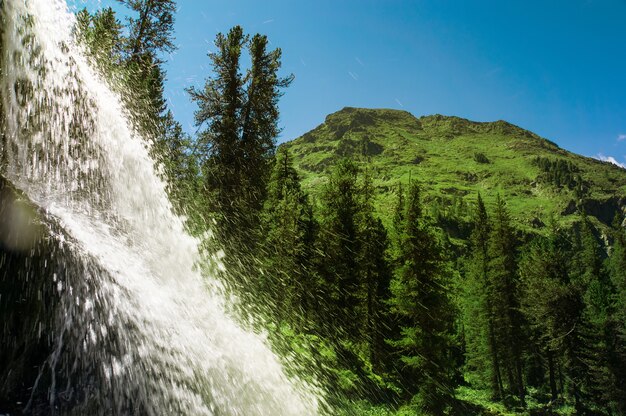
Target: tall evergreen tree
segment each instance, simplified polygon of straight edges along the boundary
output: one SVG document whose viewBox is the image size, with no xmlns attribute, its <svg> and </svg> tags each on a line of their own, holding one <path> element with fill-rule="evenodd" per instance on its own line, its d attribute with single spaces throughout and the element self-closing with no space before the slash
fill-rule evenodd
<svg viewBox="0 0 626 416">
<path fill-rule="evenodd" d="M 469 370 L 477 374 L 480 379 L 490 387 L 492 396 L 495 400 L 500 400 L 503 395 L 503 386 L 501 368 L 501 354 L 496 334 L 493 298 L 490 293 L 492 286 L 490 282 L 490 258 L 489 247 L 491 235 L 491 227 L 486 209 L 482 197 L 479 193 L 474 218 L 474 229 L 471 236 L 471 254 L 468 262 L 466 279 L 463 284 L 462 310 L 464 314 L 463 321 L 466 345 L 466 363 Z"/>
<path fill-rule="evenodd" d="M 546 237 L 535 237 L 525 252 L 520 265 L 520 271 L 522 290 L 522 309 L 533 330 L 534 341 L 543 354 L 548 370 L 548 382 L 552 401 L 556 400 L 559 394 L 558 379 L 561 358 L 567 354 L 565 340 L 576 326 L 580 308 L 580 303 L 569 288 L 570 282 L 570 266 L 571 250 L 567 241 L 567 237 L 553 219 L 550 224 L 550 234 Z"/>
<path fill-rule="evenodd" d="M 129 32 L 125 48 L 129 61 L 134 62 L 139 62 L 149 56 L 153 58 L 155 64 L 159 65 L 163 62 L 158 58 L 158 54 L 172 52 L 175 48 L 173 41 L 174 20 L 174 16 L 176 9 L 176 4 L 174 0 L 117 0 L 126 6 L 138 15 L 128 17 L 128 26 Z"/>
<path fill-rule="evenodd" d="M 585 375 L 582 380 L 581 393 L 587 405 L 591 404 L 600 409 L 607 409 L 615 395 L 615 389 L 616 381 L 611 371 L 611 347 L 614 334 L 611 330 L 610 321 L 611 308 L 610 301 L 612 294 L 611 282 L 603 266 L 604 253 L 594 234 L 592 224 L 587 216 L 583 211 L 578 243 L 579 249 L 576 276 L 577 281 L 584 305 L 580 321 L 581 331 L 584 341 L 581 355 L 584 365 Z"/>
<path fill-rule="evenodd" d="M 331 309 L 330 314 L 337 329 L 342 329 L 352 336 L 356 337 L 362 325 L 361 315 L 357 312 L 363 296 L 363 286 L 360 280 L 360 266 L 358 260 L 361 242 L 359 233 L 358 218 L 362 209 L 361 188 L 358 181 L 359 169 L 355 163 L 348 159 L 341 159 L 332 172 L 322 195 L 321 232 L 322 251 L 325 259 L 321 273 L 324 279 L 324 290 Z"/>
<path fill-rule="evenodd" d="M 242 121 L 241 144 L 245 161 L 243 174 L 246 179 L 245 197 L 250 209 L 255 210 L 259 209 L 263 202 L 266 183 L 269 171 L 269 160 L 274 155 L 276 139 L 281 131 L 278 125 L 279 115 L 278 104 L 279 98 L 283 95 L 282 90 L 291 84 L 293 76 L 282 78 L 277 75 L 281 65 L 281 49 L 268 50 L 268 39 L 265 35 L 256 34 L 251 38 L 248 46 L 251 62 L 251 66 L 246 76 L 247 88 L 245 92 L 246 101 L 242 107 Z"/>
<path fill-rule="evenodd" d="M 241 235 L 238 244 L 246 245 L 252 240 L 249 233 L 258 225 L 258 215 L 263 203 L 266 182 L 269 174 L 269 161 L 275 150 L 275 140 L 279 131 L 277 103 L 283 89 L 291 83 L 292 77 L 282 78 L 277 75 L 282 63 L 280 49 L 267 51 L 267 37 L 256 35 L 250 40 L 239 25 L 229 31 L 227 35 L 218 34 L 215 43 L 218 51 L 209 54 L 215 76 L 208 79 L 202 89 L 191 88 L 187 91 L 198 105 L 195 120 L 198 127 L 206 125 L 206 129 L 200 132 L 198 140 L 203 159 L 205 186 L 216 209 L 213 213 L 217 214 L 219 227 L 223 237 Z M 241 71 L 241 54 L 246 47 L 250 53 L 251 65 L 244 75 Z"/>
<path fill-rule="evenodd" d="M 489 251 L 490 262 L 489 271 L 489 285 L 488 294 L 494 328 L 496 347 L 499 352 L 500 367 L 502 376 L 506 378 L 510 391 L 514 394 L 524 403 L 525 391 L 523 379 L 522 349 L 524 342 L 523 322 L 519 307 L 519 301 L 516 252 L 517 245 L 507 208 L 503 199 L 498 194 L 494 211 Z"/>
<path fill-rule="evenodd" d="M 123 58 L 122 52 L 123 46 L 122 26 L 111 8 L 105 8 L 92 15 L 85 9 L 78 12 L 76 16 L 76 27 L 78 38 L 86 47 L 88 52 L 96 61 L 98 68 L 108 76 L 114 70 L 116 66 L 120 64 Z"/>
<path fill-rule="evenodd" d="M 191 150 L 191 140 L 183 133 L 182 128 L 167 108 L 164 96 L 164 85 L 165 73 L 162 67 L 164 62 L 160 56 L 174 50 L 173 39 L 173 28 L 175 5 L 174 0 L 118 0 L 138 15 L 127 18 L 126 36 L 123 35 L 123 28 L 111 7 L 101 10 L 92 15 L 85 9 L 77 14 L 77 36 L 86 46 L 97 66 L 104 76 L 116 81 L 114 86 L 119 90 L 134 118 L 135 126 L 145 135 L 153 140 L 152 154 L 164 167 L 164 172 L 169 184 L 169 192 L 178 209 L 196 199 L 198 176 L 195 159 Z"/>
<path fill-rule="evenodd" d="M 608 268 L 612 284 L 615 289 L 615 293 L 612 299 L 612 310 L 610 332 L 613 336 L 613 340 L 610 350 L 612 354 L 610 362 L 612 372 L 617 383 L 614 390 L 613 399 L 614 400 L 617 414 L 626 414 L 626 384 L 620 381 L 626 380 L 626 233 L 623 224 L 624 220 L 621 215 L 616 215 L 613 224 L 613 238 L 614 242 L 613 247 L 608 264 Z"/>
<path fill-rule="evenodd" d="M 389 288 L 391 277 L 391 272 L 387 256 L 389 246 L 387 233 L 380 219 L 375 217 L 373 202 L 374 198 L 372 181 L 369 171 L 364 171 L 361 195 L 362 199 L 362 209 L 358 219 L 358 225 L 360 237 L 360 250 L 358 256 L 358 263 L 360 267 L 360 280 L 364 286 L 365 296 L 362 315 L 365 317 L 362 330 L 369 347 L 369 359 L 375 371 L 382 371 L 387 350 L 385 340 L 388 335 L 388 317 L 385 311 L 384 301 L 389 298 Z"/>
<path fill-rule="evenodd" d="M 162 133 L 154 140 L 153 153 L 162 163 L 164 174 L 168 182 L 168 192 L 176 210 L 192 219 L 194 224 L 203 224 L 200 214 L 202 210 L 201 185 L 201 179 L 197 157 L 193 150 L 194 145 L 190 136 L 184 132 L 180 123 L 176 122 L 172 113 L 168 110 L 161 119 L 159 129 Z"/>
<path fill-rule="evenodd" d="M 419 188 L 416 184 L 411 184 L 409 190 L 405 207 L 400 266 L 395 275 L 391 285 L 392 296 L 390 300 L 391 311 L 399 317 L 401 329 L 400 338 L 389 342 L 401 353 L 401 360 L 406 369 L 405 380 L 414 394 L 413 400 L 420 415 L 444 415 L 453 394 L 451 360 L 451 336 L 453 313 L 448 286 L 448 267 L 443 257 L 443 251 L 422 213 Z"/>
<path fill-rule="evenodd" d="M 241 52 L 247 40 L 242 28 L 238 26 L 230 30 L 226 36 L 221 33 L 217 35 L 215 43 L 218 51 L 209 55 L 216 76 L 208 80 L 202 90 L 190 89 L 189 93 L 199 107 L 195 114 L 196 125 L 200 127 L 207 123 L 207 128 L 199 134 L 198 140 L 203 160 L 203 168 L 207 191 L 212 194 L 210 199 L 226 218 L 236 215 L 238 195 L 244 180 L 242 173 L 243 156 L 239 138 L 241 127 L 241 105 L 244 101 L 244 81 L 240 72 Z M 228 224 L 225 219 L 222 225 Z"/>
<path fill-rule="evenodd" d="M 164 88 L 165 72 L 162 66 L 164 62 L 161 55 L 175 51 L 173 40 L 174 15 L 176 8 L 175 0 L 117 0 L 134 12 L 127 19 L 127 25 L 128 33 L 123 42 L 123 52 L 127 81 L 132 87 L 133 94 L 129 97 L 131 106 L 134 110 L 136 122 L 145 133 L 158 138 L 163 137 L 165 133 L 163 129 L 165 122 L 169 121 L 166 116 L 166 104 L 164 96 Z"/>
<path fill-rule="evenodd" d="M 291 157 L 286 148 L 280 148 L 276 155 L 268 187 L 268 194 L 262 214 L 263 254 L 265 258 L 265 276 L 261 276 L 260 291 L 274 299 L 277 317 L 281 320 L 287 320 L 300 325 L 313 318 L 312 313 L 316 311 L 318 284 L 312 263 L 314 244 L 317 227 L 307 195 L 302 191 L 297 173 L 293 167 Z"/>
</svg>

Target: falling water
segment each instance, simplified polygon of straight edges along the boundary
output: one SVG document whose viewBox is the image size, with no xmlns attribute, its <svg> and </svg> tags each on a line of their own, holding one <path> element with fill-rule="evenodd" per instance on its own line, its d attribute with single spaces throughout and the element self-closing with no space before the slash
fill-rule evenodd
<svg viewBox="0 0 626 416">
<path fill-rule="evenodd" d="M 286 377 L 284 368 L 263 337 L 243 329 L 226 312 L 226 301 L 218 281 L 210 276 L 210 271 L 221 267 L 218 259 L 200 259 L 197 240 L 185 233 L 182 220 L 173 214 L 162 181 L 156 176 L 144 139 L 136 133 L 118 96 L 91 69 L 72 37 L 73 17 L 62 0 L 0 0 L 2 31 L 0 89 L 4 139 L 0 143 L 2 173 L 60 225 L 55 239 L 79 261 L 67 262 L 65 273 L 53 277 L 61 312 L 54 318 L 53 349 L 41 371 L 50 372 L 47 397 L 52 408 L 60 408 L 62 399 L 75 404 L 74 413 L 92 412 L 104 414 L 273 415 L 317 415 L 320 403 L 315 389 L 303 382 Z M 68 374 L 62 380 L 55 375 L 62 365 Z M 196 265 L 205 264 L 202 275 Z"/>
</svg>

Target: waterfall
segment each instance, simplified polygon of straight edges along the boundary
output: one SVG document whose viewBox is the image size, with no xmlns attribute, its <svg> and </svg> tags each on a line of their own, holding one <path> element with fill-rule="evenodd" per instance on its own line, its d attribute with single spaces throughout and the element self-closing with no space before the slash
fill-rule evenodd
<svg viewBox="0 0 626 416">
<path fill-rule="evenodd" d="M 149 156 L 148 141 L 135 131 L 121 100 L 93 70 L 72 37 L 73 17 L 63 0 L 0 0 L 2 31 L 0 79 L 0 107 L 1 111 L 0 172 L 60 226 L 48 230 L 68 258 L 49 282 L 59 300 L 50 339 L 52 351 L 40 365 L 40 376 L 31 391 L 41 390 L 42 378 L 47 378 L 47 414 L 57 411 L 74 414 L 221 415 L 315 415 L 320 411 L 321 397 L 315 387 L 286 375 L 286 368 L 271 350 L 265 337 L 243 329 L 227 312 L 228 301 L 217 278 L 211 277 L 214 271 L 222 267 L 218 258 L 200 258 L 199 241 L 186 233 L 182 219 L 174 215 L 163 184 Z M 36 411 L 34 403 L 24 403 L 27 413 Z"/>
</svg>

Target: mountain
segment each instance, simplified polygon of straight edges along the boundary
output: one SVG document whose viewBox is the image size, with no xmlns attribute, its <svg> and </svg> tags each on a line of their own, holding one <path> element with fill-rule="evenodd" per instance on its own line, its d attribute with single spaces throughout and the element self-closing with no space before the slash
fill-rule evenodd
<svg viewBox="0 0 626 416">
<path fill-rule="evenodd" d="M 282 145 L 288 148 L 293 156 L 295 165 L 302 177 L 304 187 L 314 196 L 319 193 L 330 169 L 342 157 L 360 158 L 372 177 L 376 190 L 376 207 L 384 222 L 390 221 L 395 199 L 393 193 L 398 184 L 414 180 L 421 184 L 426 199 L 441 212 L 459 211 L 454 207 L 468 207 L 474 202 L 479 191 L 488 204 L 493 202 L 498 193 L 506 199 L 513 218 L 519 228 L 528 231 L 540 231 L 552 215 L 556 215 L 563 224 L 577 221 L 579 209 L 584 209 L 599 227 L 611 224 L 616 211 L 626 209 L 626 170 L 612 164 L 572 153 L 531 132 L 504 121 L 476 122 L 453 116 L 432 115 L 418 118 L 405 111 L 382 109 L 364 109 L 347 107 L 326 117 L 325 122 L 302 136 Z"/>
</svg>

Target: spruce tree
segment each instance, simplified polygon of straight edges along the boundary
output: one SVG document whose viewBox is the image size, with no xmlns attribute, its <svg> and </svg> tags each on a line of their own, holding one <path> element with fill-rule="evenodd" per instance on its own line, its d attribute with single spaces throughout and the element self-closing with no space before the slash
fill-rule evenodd
<svg viewBox="0 0 626 416">
<path fill-rule="evenodd" d="M 312 266 L 313 250 L 317 225 L 312 215 L 312 209 L 307 196 L 301 188 L 298 175 L 293 167 L 291 157 L 286 148 L 279 148 L 275 158 L 268 186 L 267 197 L 261 217 L 262 223 L 264 267 L 264 275 L 260 277 L 259 287 L 260 295 L 275 299 L 275 316 L 280 320 L 288 320 L 295 324 L 304 325 L 315 310 L 318 289 L 317 278 Z"/>
<path fill-rule="evenodd" d="M 134 62 L 139 62 L 147 56 L 151 56 L 157 59 L 155 62 L 158 66 L 163 62 L 156 57 L 161 53 L 168 53 L 174 51 L 175 47 L 173 42 L 174 16 L 176 9 L 176 4 L 174 0 L 118 0 L 119 3 L 123 4 L 136 13 L 136 15 L 127 18 L 129 32 L 125 48 L 129 61 Z"/>
<path fill-rule="evenodd" d="M 546 362 L 548 373 L 548 382 L 552 401 L 557 399 L 560 391 L 558 384 L 558 374 L 560 370 L 560 359 L 567 353 L 565 339 L 576 325 L 579 312 L 579 304 L 571 296 L 571 292 L 568 288 L 570 281 L 570 266 L 571 250 L 567 241 L 567 237 L 553 219 L 550 224 L 550 234 L 546 237 L 536 236 L 526 250 L 520 264 L 520 271 L 522 290 L 522 309 L 533 331 L 534 341 Z"/>
<path fill-rule="evenodd" d="M 615 293 L 612 299 L 610 323 L 610 329 L 613 336 L 613 341 L 610 346 L 611 355 L 610 364 L 614 379 L 617 382 L 613 392 L 613 400 L 615 403 L 616 413 L 621 414 L 626 413 L 626 384 L 622 382 L 626 377 L 626 233 L 623 224 L 624 220 L 622 216 L 617 214 L 613 222 L 613 237 L 614 243 L 608 263 L 608 270 Z"/>
<path fill-rule="evenodd" d="M 176 122 L 171 112 L 167 111 L 161 119 L 159 130 L 163 133 L 154 140 L 153 153 L 162 163 L 163 171 L 168 183 L 167 189 L 171 200 L 177 212 L 193 219 L 193 224 L 202 224 L 202 219 L 200 215 L 202 211 L 201 185 L 201 178 L 197 158 L 193 150 L 193 139 L 184 132 L 180 123 Z"/>
<path fill-rule="evenodd" d="M 387 355 L 385 339 L 388 335 L 388 317 L 385 311 L 385 300 L 389 298 L 389 286 L 391 278 L 391 272 L 387 256 L 389 246 L 387 233 L 380 219 L 375 217 L 373 202 L 374 198 L 372 181 L 369 171 L 365 171 L 363 176 L 362 191 L 362 209 L 358 219 L 358 224 L 360 237 L 360 251 L 358 257 L 358 261 L 360 269 L 360 279 L 365 288 L 365 297 L 362 313 L 365 317 L 362 330 L 363 338 L 367 340 L 369 353 L 369 359 L 375 371 L 381 372 L 384 365 L 384 359 Z"/>
<path fill-rule="evenodd" d="M 451 361 L 451 336 L 453 312 L 448 290 L 449 268 L 444 259 L 443 250 L 422 212 L 419 188 L 416 184 L 411 184 L 406 200 L 399 267 L 391 283 L 391 297 L 390 302 L 391 312 L 398 317 L 401 329 L 399 339 L 390 340 L 391 345 L 396 348 L 401 355 L 400 360 L 406 369 L 404 378 L 414 396 L 413 401 L 419 414 L 432 415 L 443 415 L 450 404 L 453 393 Z"/>
<path fill-rule="evenodd" d="M 493 217 L 491 237 L 489 247 L 489 255 L 490 259 L 489 272 L 488 294 L 494 329 L 496 347 L 500 353 L 499 359 L 501 363 L 500 370 L 502 374 L 502 378 L 506 378 L 509 390 L 524 403 L 525 391 L 523 378 L 522 349 L 525 342 L 524 336 L 523 319 L 520 313 L 516 256 L 517 244 L 507 208 L 503 199 L 498 194 Z"/>
<path fill-rule="evenodd" d="M 328 183 L 324 188 L 322 196 L 320 248 L 324 257 L 321 273 L 324 281 L 323 289 L 330 308 L 329 314 L 336 330 L 342 330 L 353 339 L 358 338 L 362 324 L 362 316 L 358 310 L 362 303 L 364 287 L 360 278 L 360 268 L 358 257 L 361 247 L 358 219 L 362 209 L 361 187 L 358 180 L 359 169 L 355 162 L 348 159 L 341 159 L 331 173 Z"/>
<path fill-rule="evenodd" d="M 503 386 L 501 368 L 501 352 L 497 341 L 496 334 L 493 298 L 490 292 L 492 286 L 490 282 L 490 258 L 489 247 L 491 235 L 491 227 L 486 209 L 480 193 L 477 198 L 477 205 L 474 217 L 474 228 L 470 240 L 471 244 L 469 260 L 467 266 L 466 280 L 463 284 L 464 291 L 461 304 L 466 344 L 466 364 L 469 370 L 477 375 L 482 382 L 489 385 L 493 399 L 500 400 L 503 395 Z"/>
<path fill-rule="evenodd" d="M 154 143 L 151 155 L 163 165 L 169 193 L 173 200 L 177 210 L 181 211 L 183 206 L 193 203 L 197 207 L 198 183 L 198 172 L 190 138 L 182 132 L 182 128 L 167 108 L 164 96 L 164 84 L 165 76 L 162 55 L 173 51 L 173 28 L 175 5 L 174 0 L 118 0 L 135 13 L 128 18 L 125 32 L 111 8 L 105 8 L 92 15 L 85 9 L 78 13 L 76 26 L 78 37 L 86 46 L 97 67 L 104 76 L 112 81 L 131 111 L 136 128 Z M 186 211 L 191 214 L 196 213 L 196 209 Z"/>
<path fill-rule="evenodd" d="M 165 124 L 174 120 L 167 118 L 167 109 L 164 93 L 165 72 L 163 68 L 164 62 L 161 55 L 173 52 L 175 48 L 173 39 L 174 19 L 176 4 L 174 0 L 117 0 L 128 7 L 132 12 L 127 19 L 127 35 L 124 39 L 122 47 L 123 51 L 123 62 L 126 72 L 126 82 L 132 88 L 125 90 L 125 95 L 129 95 L 131 90 L 133 95 L 128 97 L 130 106 L 134 111 L 135 122 L 141 129 L 143 133 L 157 139 L 164 138 L 167 128 L 176 128 Z M 160 157 L 165 155 L 156 155 Z"/>
<path fill-rule="evenodd" d="M 250 209 L 256 211 L 262 205 L 265 194 L 265 185 L 268 178 L 270 158 L 274 155 L 275 142 L 280 132 L 278 125 L 279 115 L 278 104 L 279 98 L 283 95 L 282 90 L 291 84 L 293 76 L 280 78 L 278 74 L 281 64 L 281 49 L 268 50 L 268 38 L 264 35 L 257 34 L 251 37 L 248 47 L 251 61 L 251 66 L 246 76 L 247 88 L 245 92 L 245 103 L 242 108 L 241 116 L 242 120 L 241 145 L 245 162 L 243 166 L 243 174 L 246 179 L 244 192 L 247 194 L 245 198 Z"/>
<path fill-rule="evenodd" d="M 582 380 L 581 397 L 587 403 L 584 407 L 588 410 L 590 403 L 597 409 L 608 409 L 615 394 L 616 381 L 611 370 L 611 358 L 614 333 L 611 329 L 610 321 L 612 289 L 610 280 L 603 266 L 604 253 L 594 234 L 592 223 L 583 211 L 579 239 L 579 260 L 576 277 L 584 305 L 580 319 L 581 333 L 585 342 L 581 348 L 585 374 Z"/>
<path fill-rule="evenodd" d="M 95 59 L 97 67 L 107 76 L 121 63 L 123 46 L 122 26 L 111 8 L 105 8 L 92 15 L 85 8 L 78 12 L 76 16 L 76 31 L 78 39 L 86 48 L 89 55 Z"/>
<path fill-rule="evenodd" d="M 251 246 L 255 239 L 252 235 L 258 224 L 258 217 L 265 195 L 265 188 L 269 173 L 269 160 L 274 154 L 276 137 L 280 131 L 278 127 L 278 100 L 282 94 L 281 90 L 291 83 L 292 77 L 281 78 L 277 75 L 282 63 L 280 49 L 267 51 L 267 37 L 256 35 L 251 39 L 240 26 L 235 26 L 226 35 L 219 33 L 215 41 L 217 51 L 209 54 L 214 73 L 213 77 L 209 78 L 202 89 L 191 88 L 187 91 L 198 105 L 195 115 L 196 126 L 206 128 L 198 135 L 198 144 L 201 154 L 206 188 L 212 205 L 209 209 L 218 221 L 218 229 L 223 239 L 235 239 L 238 248 Z M 245 48 L 250 52 L 251 65 L 245 73 L 241 72 L 242 52 Z"/>
</svg>

